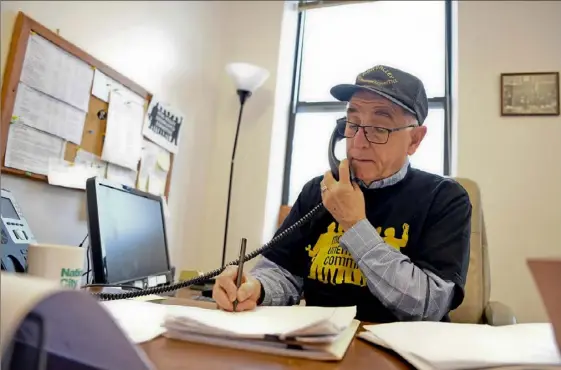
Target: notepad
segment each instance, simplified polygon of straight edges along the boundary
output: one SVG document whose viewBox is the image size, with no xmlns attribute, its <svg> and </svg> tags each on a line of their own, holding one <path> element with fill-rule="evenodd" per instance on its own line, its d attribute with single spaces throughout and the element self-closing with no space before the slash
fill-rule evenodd
<svg viewBox="0 0 561 370">
<path fill-rule="evenodd" d="M 359 322 L 355 320 L 356 307 L 321 307 L 299 306 L 277 307 L 258 307 L 254 310 L 242 312 L 230 312 L 193 307 L 170 306 L 164 321 L 165 332 L 164 336 L 176 339 L 246 350 L 322 360 L 338 360 L 342 359 L 359 326 Z"/>
<path fill-rule="evenodd" d="M 419 370 L 431 369 L 440 370 L 476 369 L 491 367 L 514 366 L 522 365 L 541 366 L 561 365 L 561 355 L 556 345 L 552 326 L 546 323 L 530 324 L 518 324 L 506 326 L 495 327 L 487 325 L 432 322 L 399 322 L 387 324 L 363 326 L 367 330 L 358 334 L 358 337 L 394 351 Z"/>
</svg>

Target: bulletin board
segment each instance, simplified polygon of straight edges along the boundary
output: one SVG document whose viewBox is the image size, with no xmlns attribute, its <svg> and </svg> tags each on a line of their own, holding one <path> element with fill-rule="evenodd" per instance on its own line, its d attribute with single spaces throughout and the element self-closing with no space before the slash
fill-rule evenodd
<svg viewBox="0 0 561 370">
<path fill-rule="evenodd" d="M 22 90 L 22 72 L 30 38 L 37 35 L 73 56 L 87 64 L 94 71 L 99 71 L 108 78 L 140 97 L 142 109 L 145 114 L 152 99 L 152 94 L 136 83 L 63 38 L 23 13 L 19 11 L 13 33 L 2 86 L 1 97 L 2 106 L 0 128 L 0 141 L 2 157 L 1 168 L 2 172 L 38 181 L 48 182 L 48 176 L 11 167 L 6 165 L 6 153 L 11 126 L 17 122 L 17 116 L 13 116 L 18 90 Z M 73 163 L 79 149 L 101 158 L 104 147 L 108 112 L 110 103 L 99 98 L 90 91 L 89 96 L 89 102 L 83 100 L 85 119 L 80 144 L 66 140 L 61 154 L 64 160 Z M 173 167 L 174 154 L 169 152 L 169 161 L 165 183 L 164 195 L 168 196 Z M 78 139 L 79 133 L 74 131 L 74 137 Z M 140 161 L 136 173 L 140 174 Z M 68 76 L 63 76 L 69 80 Z"/>
</svg>

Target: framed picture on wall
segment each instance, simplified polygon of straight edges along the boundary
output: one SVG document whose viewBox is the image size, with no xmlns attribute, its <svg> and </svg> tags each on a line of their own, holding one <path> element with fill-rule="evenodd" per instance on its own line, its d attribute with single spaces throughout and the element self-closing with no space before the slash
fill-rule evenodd
<svg viewBox="0 0 561 370">
<path fill-rule="evenodd" d="M 501 74 L 501 116 L 560 116 L 560 83 L 559 72 L 534 72 L 532 73 L 505 73 Z"/>
</svg>

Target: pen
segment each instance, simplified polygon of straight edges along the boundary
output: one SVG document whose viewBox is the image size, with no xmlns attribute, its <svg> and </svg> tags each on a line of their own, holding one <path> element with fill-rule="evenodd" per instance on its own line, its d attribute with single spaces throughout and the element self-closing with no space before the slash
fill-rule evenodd
<svg viewBox="0 0 561 370">
<path fill-rule="evenodd" d="M 247 238 L 242 238 L 241 241 L 239 258 L 238 262 L 237 279 L 236 284 L 238 290 L 241 286 L 243 274 L 243 267 L 245 259 L 245 254 Z M 233 303 L 233 311 L 236 311 L 237 306 L 238 302 L 236 297 Z"/>
</svg>

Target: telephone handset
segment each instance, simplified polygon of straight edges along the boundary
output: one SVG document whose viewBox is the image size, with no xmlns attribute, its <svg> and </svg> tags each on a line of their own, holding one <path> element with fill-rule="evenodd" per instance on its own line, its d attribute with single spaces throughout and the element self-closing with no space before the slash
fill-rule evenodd
<svg viewBox="0 0 561 370">
<path fill-rule="evenodd" d="M 95 296 L 100 300 L 111 300 L 128 299 L 142 296 L 155 294 L 156 295 L 181 289 L 193 285 L 200 284 L 219 275 L 226 267 L 222 267 L 211 271 L 198 277 L 166 286 L 160 286 L 139 290 L 129 291 L 121 293 L 104 293 L 92 292 L 91 294 Z M 275 236 L 267 243 L 261 247 L 245 256 L 245 262 L 258 256 L 268 250 L 295 230 L 311 220 L 316 216 L 323 215 L 326 210 L 321 202 L 299 220 L 292 225 Z M 346 121 L 345 117 L 337 120 L 336 126 L 330 138 L 328 149 L 328 157 L 331 170 L 335 179 L 339 180 L 339 166 L 340 162 L 335 156 L 335 147 L 338 142 L 344 138 L 343 134 Z M 226 266 L 235 265 L 239 264 L 239 259 L 234 261 L 229 262 Z"/>
<path fill-rule="evenodd" d="M 344 138 L 344 135 L 342 134 L 344 131 L 346 123 L 346 119 L 345 117 L 337 119 L 336 126 L 331 136 L 328 147 L 328 157 L 330 168 L 334 178 L 339 181 L 339 169 L 340 161 L 336 158 L 335 153 L 335 148 L 337 143 Z"/>
</svg>

